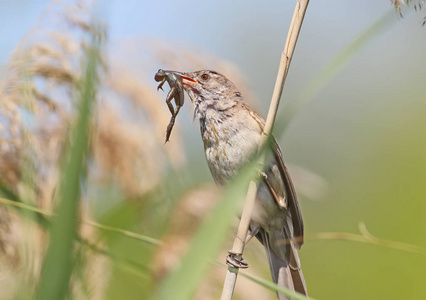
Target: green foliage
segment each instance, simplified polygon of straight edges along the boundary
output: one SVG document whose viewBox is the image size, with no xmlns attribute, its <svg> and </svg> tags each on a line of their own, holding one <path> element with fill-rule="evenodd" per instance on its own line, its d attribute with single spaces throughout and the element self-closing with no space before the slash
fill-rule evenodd
<svg viewBox="0 0 426 300">
<path fill-rule="evenodd" d="M 288 127 L 290 123 L 297 114 L 299 110 L 317 95 L 332 79 L 336 77 L 341 70 L 364 48 L 385 30 L 389 28 L 396 21 L 393 12 L 389 11 L 374 23 L 368 27 L 362 32 L 327 64 L 302 90 L 300 96 L 293 101 L 287 103 L 281 111 L 276 123 L 275 128 L 276 132 L 282 135 Z"/>
<path fill-rule="evenodd" d="M 299 154 L 298 159 L 312 169 L 326 167 L 325 176 L 330 188 L 325 201 L 315 203 L 302 199 L 307 232 L 306 242 L 301 251 L 301 261 L 310 294 L 319 299 L 377 299 L 382 298 L 421 299 L 424 295 L 425 262 L 423 257 L 426 245 L 425 226 L 424 184 L 426 165 L 425 155 L 426 151 L 424 117 L 426 110 L 424 103 L 425 89 L 421 86 L 404 97 L 404 102 L 391 92 L 375 97 L 376 105 L 364 113 L 354 117 L 354 123 L 344 128 L 332 128 L 317 139 L 306 141 L 315 145 L 314 163 L 310 163 Z M 84 178 L 86 167 L 93 101 L 97 92 L 96 71 L 99 66 L 99 45 L 94 43 L 87 54 L 86 72 L 79 86 L 79 107 L 62 168 L 57 208 L 54 214 L 32 206 L 0 183 L 0 203 L 5 206 L 14 207 L 23 218 L 31 217 L 35 224 L 49 229 L 50 241 L 37 295 L 41 299 L 62 299 L 70 297 L 69 289 L 72 273 L 84 277 L 82 255 L 75 256 L 76 248 L 104 257 L 112 265 L 107 285 L 106 299 L 116 299 L 125 296 L 129 299 L 191 299 L 201 282 L 206 279 L 218 251 L 222 249 L 237 207 L 245 194 L 248 180 L 252 177 L 251 166 L 227 188 L 221 200 L 189 241 L 189 247 L 179 265 L 159 283 L 153 274 L 153 258 L 162 237 L 173 226 L 170 222 L 179 198 L 197 182 L 181 178 L 181 173 L 168 175 L 159 185 L 140 197 L 129 199 L 120 194 L 112 195 L 111 203 L 107 203 L 103 194 L 94 194 L 97 206 L 105 205 L 96 222 L 81 220 L 78 214 L 81 183 L 91 185 Z M 288 107 L 278 120 L 283 120 L 275 128 L 278 133 L 285 129 L 302 104 L 320 95 L 322 89 L 332 84 L 341 70 L 390 25 L 392 14 L 386 14 L 354 40 L 319 73 L 301 94 L 293 108 Z M 242 273 L 254 283 L 273 291 L 280 291 L 296 299 L 306 299 L 270 283 L 268 273 L 253 269 L 266 279 Z M 84 226 L 99 229 L 93 240 L 86 240 L 75 233 L 79 222 Z M 363 220 L 374 235 L 364 232 L 360 235 L 355 225 Z M 195 173 L 201 168 L 199 164 L 193 163 L 184 172 Z M 343 119 L 352 117 L 351 112 L 339 116 Z M 115 187 L 108 187 L 107 194 Z"/>
<path fill-rule="evenodd" d="M 69 281 L 73 270 L 74 260 L 73 254 L 74 250 L 74 240 L 76 235 L 78 210 L 79 206 L 80 192 L 80 178 L 85 173 L 86 163 L 86 154 L 88 146 L 90 127 L 90 117 L 93 103 L 95 98 L 99 52 L 99 45 L 95 44 L 88 49 L 87 58 L 87 65 L 85 69 L 85 75 L 82 79 L 79 89 L 79 93 L 78 114 L 75 126 L 71 134 L 71 140 L 66 151 L 64 163 L 62 167 L 61 178 L 59 190 L 59 202 L 56 215 L 53 220 L 50 230 L 50 241 L 43 267 L 38 294 L 39 299 L 64 299 L 68 293 L 69 285 Z"/>
<path fill-rule="evenodd" d="M 211 261 L 216 255 L 220 245 L 222 245 L 227 235 L 231 221 L 235 216 L 236 209 L 245 195 L 247 190 L 249 180 L 254 176 L 255 167 L 254 163 L 248 165 L 239 175 L 227 188 L 222 199 L 211 214 L 200 227 L 193 239 L 190 248 L 177 269 L 171 272 L 161 285 L 154 299 L 189 299 L 202 279 Z"/>
</svg>

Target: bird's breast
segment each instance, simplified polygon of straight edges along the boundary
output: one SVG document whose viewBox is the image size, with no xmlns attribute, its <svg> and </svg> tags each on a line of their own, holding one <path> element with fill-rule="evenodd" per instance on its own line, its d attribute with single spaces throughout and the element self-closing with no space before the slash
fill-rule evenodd
<svg viewBox="0 0 426 300">
<path fill-rule="evenodd" d="M 218 118 L 207 114 L 205 119 L 200 121 L 200 125 L 202 137 L 204 144 L 205 153 L 207 162 L 213 177 L 218 184 L 223 185 L 231 179 L 250 159 L 257 150 L 258 143 L 260 139 L 260 130 L 257 125 L 247 120 L 239 120 L 232 116 L 234 119 L 224 118 Z"/>
</svg>

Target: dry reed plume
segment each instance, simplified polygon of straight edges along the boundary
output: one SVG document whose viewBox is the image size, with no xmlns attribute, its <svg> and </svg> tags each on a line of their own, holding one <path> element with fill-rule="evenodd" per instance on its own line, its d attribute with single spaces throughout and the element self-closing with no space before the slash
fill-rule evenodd
<svg viewBox="0 0 426 300">
<path fill-rule="evenodd" d="M 81 76 L 86 47 L 92 35 L 99 31 L 99 25 L 92 17 L 92 4 L 84 1 L 52 3 L 13 52 L 9 61 L 4 68 L 0 80 L 0 93 L 2 100 L 0 104 L 0 169 L 2 182 L 28 204 L 52 211 L 55 205 L 54 200 L 59 177 L 59 167 L 70 124 L 75 110 L 75 90 Z M 146 69 L 132 70 L 124 64 L 131 64 L 146 59 L 139 56 L 126 58 L 103 56 L 104 69 L 99 87 L 92 138 L 91 155 L 93 162 L 90 166 L 87 181 L 93 185 L 117 184 L 124 195 L 133 196 L 142 195 L 157 185 L 166 174 L 169 164 L 174 168 L 184 168 L 185 158 L 179 131 L 175 131 L 172 142 L 165 147 L 163 143 L 166 124 L 169 116 L 164 106 L 164 94 L 157 93 L 152 86 L 152 72 Z M 44 230 L 26 221 L 14 210 L 0 206 L 0 249 L 1 271 L 5 279 L 0 280 L 0 288 L 3 297 L 9 298 L 18 295 L 23 283 L 28 287 L 28 293 L 34 290 L 40 271 L 46 244 L 46 236 Z M 108 273 L 105 258 L 78 247 L 76 251 L 84 265 L 80 271 L 84 276 L 73 276 L 73 293 L 76 298 L 101 298 Z M 185 49 L 170 51 L 168 46 L 157 42 L 146 43 L 142 45 L 155 55 L 156 62 L 150 66 L 156 68 L 163 63 L 170 68 L 183 69 L 220 65 L 222 69 L 232 69 L 232 73 L 237 74 L 236 70 L 217 59 L 213 62 L 204 59 L 202 55 L 194 55 Z M 83 237 L 93 239 L 96 232 L 85 225 L 80 232 Z M 80 212 L 83 217 L 90 220 L 92 214 L 85 204 Z M 184 55 L 186 63 L 176 63 L 176 55 Z M 134 42 L 133 47 L 141 47 L 141 43 Z M 133 48 L 127 44 L 126 50 Z"/>
<path fill-rule="evenodd" d="M 81 77 L 87 46 L 93 34 L 104 34 L 105 25 L 92 17 L 93 7 L 90 1 L 54 1 L 13 52 L 0 77 L 0 167 L 1 181 L 26 203 L 50 211 L 54 210 L 61 160 L 75 112 L 76 91 Z M 187 161 L 179 121 L 169 143 L 164 145 L 165 130 L 170 117 L 165 102 L 165 93 L 157 92 L 153 76 L 159 68 L 191 71 L 206 68 L 219 70 L 233 80 L 253 107 L 255 98 L 235 66 L 211 55 L 187 48 L 150 39 L 127 39 L 113 44 L 121 46 L 108 49 L 109 56 L 102 52 L 102 64 L 93 119 L 93 130 L 89 158 L 90 162 L 86 182 L 88 189 L 82 192 L 83 204 L 80 210 L 83 219 L 93 219 L 91 192 L 98 187 L 117 186 L 126 199 L 141 197 L 156 188 L 164 179 L 170 169 L 185 170 Z M 46 248 L 46 234 L 44 229 L 30 222 L 13 209 L 0 206 L 0 271 L 3 275 L 0 281 L 0 298 L 10 298 L 28 295 L 36 286 Z M 172 217 L 172 230 L 167 233 L 164 240 L 165 245 L 176 244 L 175 251 L 168 252 L 160 247 L 156 257 L 156 275 L 159 279 L 178 261 L 199 221 L 206 215 L 218 197 L 217 190 L 210 185 L 204 185 L 182 194 L 180 207 Z M 109 276 L 109 264 L 105 256 L 78 246 L 75 253 L 80 259 L 78 270 L 73 276 L 72 292 L 75 298 L 102 299 Z M 80 235 L 88 240 L 99 241 L 99 233 L 89 226 L 81 226 Z M 181 116 L 190 118 L 189 108 Z M 22 294 L 23 283 L 27 288 L 27 294 Z M 196 203 L 197 209 L 192 209 Z"/>
</svg>

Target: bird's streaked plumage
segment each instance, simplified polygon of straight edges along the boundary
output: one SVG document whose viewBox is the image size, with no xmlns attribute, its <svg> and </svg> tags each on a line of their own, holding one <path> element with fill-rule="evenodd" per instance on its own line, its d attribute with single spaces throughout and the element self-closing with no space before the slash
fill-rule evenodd
<svg viewBox="0 0 426 300">
<path fill-rule="evenodd" d="M 264 120 L 247 106 L 242 96 L 233 83 L 224 76 L 214 71 L 203 70 L 195 72 L 181 73 L 184 88 L 188 93 L 194 105 L 194 118 L 199 120 L 207 163 L 214 179 L 218 185 L 225 185 L 247 162 L 256 152 L 264 126 Z M 272 144 L 270 156 L 263 171 L 265 175 L 259 185 L 256 204 L 250 225 L 251 230 L 258 228 L 256 236 L 265 247 L 272 277 L 274 282 L 303 294 L 307 294 L 306 286 L 301 269 L 297 250 L 303 242 L 303 222 L 299 204 L 289 173 L 284 163 L 281 150 L 275 139 Z M 288 299 L 283 295 L 279 294 L 279 299 Z"/>
</svg>

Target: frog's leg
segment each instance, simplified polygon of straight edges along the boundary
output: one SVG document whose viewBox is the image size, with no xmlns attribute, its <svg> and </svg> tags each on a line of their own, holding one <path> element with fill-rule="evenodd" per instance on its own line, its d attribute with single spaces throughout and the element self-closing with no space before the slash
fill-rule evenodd
<svg viewBox="0 0 426 300">
<path fill-rule="evenodd" d="M 178 92 L 180 91 L 176 88 L 172 88 L 172 90 L 170 91 L 168 96 L 166 102 L 172 115 L 172 116 L 168 125 L 166 135 L 166 141 L 164 142 L 168 142 L 175 122 L 175 119 L 179 112 L 182 105 L 178 104 L 182 103 L 179 97 L 183 97 L 183 94 Z M 171 102 L 172 99 L 175 99 L 176 106 L 176 110 L 175 111 Z"/>
<path fill-rule="evenodd" d="M 166 103 L 172 115 L 175 116 L 177 115 L 177 111 L 176 113 L 175 110 L 171 102 L 173 98 L 174 100 L 175 98 L 176 106 L 179 107 L 179 106 L 177 102 L 176 103 L 176 98 L 178 93 L 178 89 L 176 87 L 172 87 L 168 94 L 166 99 Z"/>
<path fill-rule="evenodd" d="M 164 77 L 161 82 L 157 88 L 157 91 L 160 89 L 164 91 L 162 87 L 166 81 L 166 77 Z"/>
</svg>

